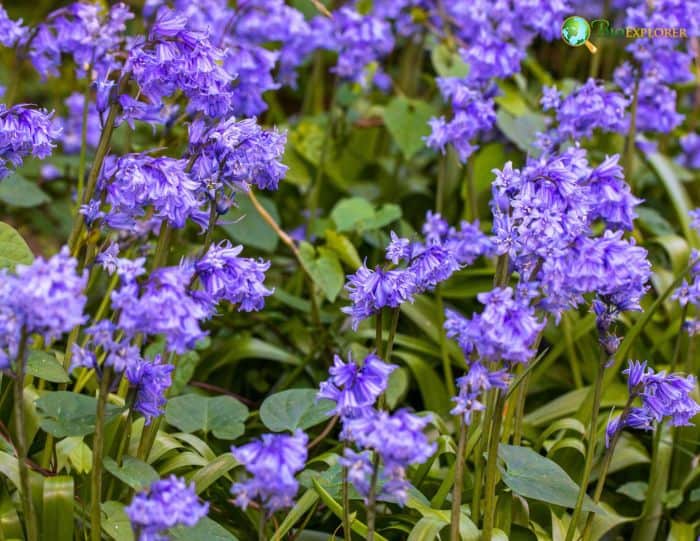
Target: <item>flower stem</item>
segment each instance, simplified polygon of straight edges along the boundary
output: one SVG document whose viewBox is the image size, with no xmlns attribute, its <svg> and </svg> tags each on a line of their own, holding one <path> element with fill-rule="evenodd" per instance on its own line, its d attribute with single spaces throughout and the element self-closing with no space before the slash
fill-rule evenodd
<svg viewBox="0 0 700 541">
<path fill-rule="evenodd" d="M 85 177 L 87 146 L 87 124 L 89 108 L 90 84 L 88 80 L 83 96 L 83 106 L 81 124 L 81 143 L 78 168 L 77 191 L 76 201 L 79 208 L 83 199 L 83 193 Z M 92 70 L 92 66 L 90 66 L 87 73 L 90 74 Z"/>
<path fill-rule="evenodd" d="M 481 541 L 491 541 L 495 521 L 496 501 L 496 492 L 495 494 L 496 485 L 498 450 L 503 413 L 507 395 L 498 388 L 491 424 L 491 429 L 489 438 L 485 477 L 485 488 L 484 517 Z"/>
<path fill-rule="evenodd" d="M 401 308 L 397 307 L 392 310 L 392 318 L 390 323 L 389 336 L 388 335 L 385 351 L 385 360 L 388 364 L 390 362 L 391 356 L 393 349 L 394 341 L 398 325 L 400 314 L 400 309 Z"/>
<path fill-rule="evenodd" d="M 686 303 L 683 307 L 681 313 L 679 329 L 674 348 L 673 354 L 670 365 L 670 372 L 674 372 L 680 358 L 680 357 L 684 335 L 683 329 L 684 325 L 688 312 L 689 303 Z"/>
<path fill-rule="evenodd" d="M 443 298 L 442 297 L 440 283 L 436 288 L 436 297 L 438 314 L 439 330 L 438 328 L 439 338 L 439 343 L 444 377 L 449 395 L 454 397 L 456 394 L 456 390 L 454 381 L 454 377 L 447 347 L 447 343 L 444 325 L 445 319 Z"/>
<path fill-rule="evenodd" d="M 462 490 L 464 471 L 464 466 L 467 428 L 462 417 L 460 415 L 460 422 L 458 446 L 456 455 L 454 483 L 453 487 L 451 516 L 450 537 L 450 541 L 460 541 L 460 536 L 459 527 L 460 523 Z"/>
<path fill-rule="evenodd" d="M 258 528 L 258 540 L 260 541 L 264 541 L 266 540 L 265 531 L 265 512 L 261 506 L 260 511 L 259 521 Z"/>
<path fill-rule="evenodd" d="M 383 312 L 381 309 L 375 314 L 375 345 L 378 357 L 384 359 L 383 354 L 383 341 L 382 337 L 383 331 L 383 324 L 382 320 Z"/>
<path fill-rule="evenodd" d="M 566 535 L 565 541 L 572 541 L 576 531 L 576 527 L 580 517 L 593 465 L 596 450 L 598 417 L 602 395 L 602 391 L 603 377 L 608 356 L 602 347 L 601 349 L 601 356 L 599 362 L 598 371 L 594 385 L 594 392 L 591 416 L 587 434 L 588 443 L 583 473 L 580 482 L 579 490 L 576 503 Z"/>
<path fill-rule="evenodd" d="M 95 432 L 93 440 L 93 456 L 91 476 L 91 541 L 101 541 L 101 506 L 102 478 L 102 467 L 104 448 L 104 423 L 105 413 L 110 384 L 112 376 L 112 369 L 105 366 L 100 383 L 96 412 Z"/>
<path fill-rule="evenodd" d="M 169 250 L 172 231 L 166 220 L 161 225 L 157 244 L 152 264 L 152 269 L 154 270 L 162 266 L 166 263 Z"/>
<path fill-rule="evenodd" d="M 38 541 L 38 529 L 36 515 L 32 499 L 29 472 L 27 465 L 28 447 L 26 439 L 24 411 L 24 385 L 28 335 L 24 329 L 22 329 L 16 362 L 16 372 L 14 386 L 14 410 L 16 427 L 16 449 L 21 488 L 20 493 L 26 531 L 27 541 Z"/>
<path fill-rule="evenodd" d="M 637 75 L 633 92 L 633 99 L 630 111 L 630 121 L 628 134 L 625 142 L 623 164 L 623 169 L 628 179 L 631 174 L 634 154 L 636 133 L 637 113 L 639 98 L 639 91 L 640 79 Z"/>
<path fill-rule="evenodd" d="M 352 536 L 350 526 L 350 504 L 349 491 L 348 468 L 343 466 L 342 473 L 342 495 L 343 515 L 342 520 L 344 541 L 351 541 Z M 344 450 L 348 448 L 347 442 L 344 442 L 343 446 Z"/>
<path fill-rule="evenodd" d="M 380 465 L 380 460 L 379 455 L 375 453 L 375 456 L 373 460 L 373 467 L 372 474 L 367 502 L 367 541 L 374 541 L 376 510 L 377 485 Z"/>
</svg>

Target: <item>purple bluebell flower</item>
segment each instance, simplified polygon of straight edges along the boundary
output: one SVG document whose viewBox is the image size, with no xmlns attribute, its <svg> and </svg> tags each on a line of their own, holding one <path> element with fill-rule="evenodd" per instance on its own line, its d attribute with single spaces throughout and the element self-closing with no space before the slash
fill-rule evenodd
<svg viewBox="0 0 700 541">
<path fill-rule="evenodd" d="M 82 121 L 85 96 L 76 92 L 70 95 L 65 101 L 68 113 L 66 117 L 57 119 L 57 124 L 61 127 L 62 131 L 60 138 L 61 145 L 66 153 L 71 154 L 79 152 L 82 144 Z M 102 126 L 97 108 L 93 102 L 88 105 L 88 111 L 86 127 L 86 142 L 89 148 L 96 148 L 100 138 Z"/>
<path fill-rule="evenodd" d="M 140 358 L 126 367 L 125 374 L 131 386 L 135 389 L 134 410 L 144 415 L 146 425 L 150 424 L 152 419 L 161 415 L 164 407 L 167 402 L 166 394 L 172 383 L 172 373 L 175 366 L 161 362 L 161 357 L 158 355 L 151 360 Z"/>
<path fill-rule="evenodd" d="M 495 246 L 491 238 L 480 230 L 478 220 L 472 223 L 462 220 L 458 229 L 451 226 L 443 241 L 443 245 L 451 254 L 459 266 L 471 265 L 479 256 L 490 256 L 495 254 Z"/>
<path fill-rule="evenodd" d="M 589 190 L 591 201 L 591 206 L 588 217 L 590 221 L 601 219 L 608 227 L 633 230 L 633 222 L 637 217 L 635 209 L 642 201 L 632 195 L 630 186 L 624 179 L 624 174 L 622 168 L 619 164 L 619 154 L 607 156 L 603 163 L 591 170 L 586 180 Z"/>
<path fill-rule="evenodd" d="M 279 434 L 263 434 L 261 438 L 245 445 L 231 448 L 232 454 L 246 469 L 252 475 L 247 481 L 234 483 L 231 489 L 237 506 L 245 510 L 251 501 L 257 501 L 270 513 L 293 505 L 293 499 L 298 491 L 299 483 L 294 476 L 304 467 L 307 457 L 306 445 L 308 441 L 307 435 L 302 430 L 296 430 L 293 435 Z"/>
<path fill-rule="evenodd" d="M 358 445 L 362 450 L 375 452 L 381 460 L 381 469 L 379 479 L 382 486 L 379 496 L 391 497 L 403 506 L 406 500 L 409 484 L 406 478 L 406 470 L 410 465 L 425 463 L 435 452 L 437 447 L 435 443 L 430 443 L 424 432 L 425 427 L 432 421 L 430 416 L 420 417 L 402 408 L 391 415 L 385 411 L 370 410 L 366 415 L 345 419 L 341 437 Z M 351 454 L 345 456 L 344 464 L 349 468 L 354 469 L 353 479 L 355 488 L 366 497 L 369 486 L 366 476 L 371 470 L 366 463 L 368 456 L 364 454 Z"/>
<path fill-rule="evenodd" d="M 680 306 L 684 307 L 689 304 L 696 306 L 700 306 L 700 278 L 697 277 L 689 284 L 685 278 L 679 287 L 675 290 L 671 296 L 671 300 L 677 300 Z"/>
<path fill-rule="evenodd" d="M 14 20 L 10 19 L 5 9 L 0 5 L 0 43 L 6 47 L 14 47 L 16 43 L 24 38 L 30 30 L 22 25 L 22 19 Z"/>
<path fill-rule="evenodd" d="M 506 389 L 509 381 L 509 375 L 505 369 L 491 372 L 479 362 L 474 362 L 470 366 L 466 375 L 461 377 L 456 380 L 458 391 L 458 395 L 452 399 L 456 406 L 449 412 L 454 415 L 460 415 L 466 425 L 472 422 L 472 415 L 476 412 L 484 410 L 485 406 L 480 400 L 485 391 L 493 388 Z"/>
<path fill-rule="evenodd" d="M 256 311 L 262 309 L 265 298 L 274 292 L 264 286 L 265 272 L 269 269 L 270 263 L 262 260 L 238 257 L 244 247 L 240 246 L 233 247 L 229 241 L 224 241 L 219 244 L 212 245 L 203 257 L 194 263 L 196 273 L 204 288 L 205 293 L 215 304 L 224 299 L 238 306 L 238 311 Z"/>
<path fill-rule="evenodd" d="M 393 230 L 390 233 L 391 242 L 387 245 L 385 252 L 386 252 L 386 259 L 392 262 L 393 264 L 398 265 L 401 260 L 407 261 L 410 260 L 411 254 L 411 244 L 409 240 L 398 236 Z"/>
<path fill-rule="evenodd" d="M 700 411 L 700 405 L 692 398 L 691 394 L 695 389 L 697 382 L 695 376 L 684 376 L 677 373 L 667 374 L 663 372 L 656 372 L 647 366 L 646 362 L 630 361 L 628 367 L 623 373 L 627 374 L 629 391 L 632 397 L 641 399 L 641 406 L 631 408 L 628 414 L 613 420 L 608 426 L 606 432 L 606 445 L 609 445 L 616 432 L 623 429 L 627 426 L 637 429 L 650 430 L 657 424 L 668 418 L 672 426 L 685 426 L 692 425 L 691 421 Z"/>
<path fill-rule="evenodd" d="M 360 415 L 366 410 L 374 405 L 377 399 L 386 389 L 389 375 L 397 368 L 395 365 L 386 363 L 374 354 L 369 354 L 359 366 L 349 354 L 347 363 L 339 356 L 335 354 L 333 366 L 329 369 L 330 378 L 320 384 L 318 398 L 331 400 L 337 403 L 332 413 L 345 417 L 352 417 Z"/>
<path fill-rule="evenodd" d="M 347 468 L 347 474 L 348 480 L 360 494 L 367 498 L 371 488 L 371 480 L 373 468 L 372 463 L 372 455 L 370 451 L 366 450 L 358 452 L 346 447 L 343 455 L 338 459 L 338 463 L 345 468 Z"/>
<path fill-rule="evenodd" d="M 450 250 L 438 244 L 421 246 L 414 250 L 411 261 L 407 269 L 414 277 L 415 281 L 415 293 L 421 293 L 428 290 L 432 290 L 441 282 L 446 280 L 456 271 L 461 267 Z"/>
<path fill-rule="evenodd" d="M 167 539 L 165 531 L 176 526 L 194 527 L 208 512 L 209 506 L 207 502 L 201 502 L 196 494 L 194 483 L 187 485 L 184 479 L 174 476 L 154 482 L 147 491 L 136 494 L 129 505 L 124 510 L 139 541 L 159 541 Z"/>
<path fill-rule="evenodd" d="M 523 363 L 527 362 L 535 355 L 534 344 L 545 323 L 537 319 L 534 308 L 529 305 L 529 301 L 515 295 L 512 288 L 506 287 L 479 294 L 477 298 L 485 307 L 482 313 L 473 315 L 470 320 L 451 310 L 446 310 L 445 329 L 448 337 L 456 339 L 467 358 L 475 351 L 481 359 L 495 361 L 502 360 Z"/>
<path fill-rule="evenodd" d="M 449 225 L 439 213 L 433 213 L 431 210 L 427 211 L 425 221 L 421 229 L 427 243 L 432 244 L 441 244 L 444 240 L 449 230 Z"/>
<path fill-rule="evenodd" d="M 153 208 L 155 218 L 166 220 L 171 226 L 179 228 L 184 226 L 188 218 L 200 224 L 208 219 L 197 194 L 198 184 L 187 172 L 185 160 L 179 160 L 167 157 L 152 157 L 146 154 L 128 154 L 118 158 L 107 156 L 97 188 L 105 194 L 105 201 L 110 207 L 104 219 L 109 226 L 116 229 L 131 229 L 137 220 L 144 217 L 149 207 Z"/>
<path fill-rule="evenodd" d="M 374 270 L 369 269 L 364 263 L 355 274 L 349 275 L 345 288 L 348 292 L 352 305 L 341 309 L 345 313 L 351 315 L 353 328 L 357 329 L 360 322 L 386 307 L 396 308 L 406 301 L 412 302 L 413 297 L 416 287 L 416 278 L 412 272 L 402 269 L 386 270 L 378 267 Z"/>
<path fill-rule="evenodd" d="M 40 159 L 44 159 L 50 155 L 55 145 L 55 139 L 59 137 L 61 131 L 53 121 L 53 112 L 35 108 L 29 105 L 16 105 L 8 109 L 4 104 L 0 104 L 0 180 L 9 175 L 8 164 L 17 167 L 22 165 L 24 158 L 31 155 Z"/>
<path fill-rule="evenodd" d="M 195 343 L 207 334 L 200 329 L 200 322 L 210 317 L 209 307 L 191 295 L 189 289 L 194 273 L 194 267 L 185 264 L 180 266 L 159 268 L 150 275 L 146 283 L 141 287 L 133 281 L 123 282 L 122 286 L 111 294 L 112 306 L 119 314 L 117 325 L 130 339 L 140 333 L 147 335 L 163 335 L 166 340 L 166 349 L 181 354 L 194 347 Z"/>
</svg>

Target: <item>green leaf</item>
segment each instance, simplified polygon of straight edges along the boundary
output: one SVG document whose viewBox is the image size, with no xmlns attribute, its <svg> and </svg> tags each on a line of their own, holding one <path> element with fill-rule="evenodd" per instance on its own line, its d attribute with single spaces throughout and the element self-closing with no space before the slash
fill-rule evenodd
<svg viewBox="0 0 700 541">
<path fill-rule="evenodd" d="M 300 259 L 304 267 L 311 277 L 314 282 L 321 290 L 330 302 L 334 302 L 342 288 L 345 280 L 345 275 L 335 252 L 327 248 L 319 247 L 316 251 L 313 246 L 306 242 L 302 242 L 299 247 Z"/>
<path fill-rule="evenodd" d="M 360 197 L 344 198 L 338 202 L 331 211 L 330 216 L 333 220 L 339 232 L 351 231 L 360 223 L 364 220 L 369 220 L 375 217 L 374 207 L 365 199 Z"/>
<path fill-rule="evenodd" d="M 14 173 L 0 181 L 0 201 L 15 207 L 26 208 L 30 208 L 38 206 L 50 201 L 50 197 L 43 191 L 39 188 L 37 184 L 28 180 L 17 173 Z"/>
<path fill-rule="evenodd" d="M 260 215 L 254 207 L 247 195 L 240 192 L 237 196 L 238 207 L 230 210 L 221 220 L 224 231 L 236 241 L 247 246 L 254 247 L 267 252 L 274 252 L 278 244 L 279 238 L 275 232 Z M 280 217 L 275 202 L 271 199 L 261 195 L 257 195 L 259 202 L 276 222 L 280 223 Z"/>
<path fill-rule="evenodd" d="M 143 490 L 159 479 L 159 474 L 153 467 L 137 458 L 129 456 L 124 456 L 121 467 L 112 457 L 105 457 L 103 461 L 104 468 L 115 477 L 131 488 L 137 491 Z"/>
<path fill-rule="evenodd" d="M 40 415 L 40 425 L 42 429 L 58 438 L 69 436 L 85 436 L 94 432 L 97 400 L 93 397 L 66 391 L 45 392 L 36 402 L 36 406 Z M 108 403 L 105 412 L 105 422 L 111 421 L 124 409 Z"/>
<path fill-rule="evenodd" d="M 500 109 L 497 114 L 497 124 L 499 128 L 508 139 L 525 152 L 532 152 L 534 149 L 533 144 L 536 133 L 544 131 L 546 127 L 543 114 L 528 112 L 517 117 L 507 112 L 503 109 Z"/>
<path fill-rule="evenodd" d="M 401 207 L 394 204 L 384 204 L 375 214 L 373 218 L 365 220 L 361 220 L 357 228 L 360 233 L 367 231 L 370 231 L 382 228 L 401 218 L 402 214 Z"/>
<path fill-rule="evenodd" d="M 439 535 L 441 530 L 450 523 L 435 517 L 422 517 L 415 525 L 412 529 L 408 538 L 407 541 L 432 541 L 436 539 L 440 539 Z"/>
<path fill-rule="evenodd" d="M 383 115 L 385 126 L 393 138 L 406 159 L 410 159 L 416 152 L 425 147 L 423 137 L 430 134 L 430 128 L 428 122 L 434 114 L 432 107 L 426 102 L 407 98 L 402 96 L 397 96 L 390 101 L 384 110 Z"/>
<path fill-rule="evenodd" d="M 213 520 L 205 516 L 193 527 L 180 526 L 169 530 L 171 541 L 238 541 L 237 537 Z"/>
<path fill-rule="evenodd" d="M 285 535 L 311 508 L 319 499 L 319 497 L 316 491 L 312 489 L 308 489 L 296 502 L 293 508 L 286 513 L 284 519 L 275 532 L 275 539 L 283 539 Z"/>
<path fill-rule="evenodd" d="M 405 395 L 407 393 L 410 379 L 408 372 L 405 368 L 401 367 L 392 372 L 389 377 L 385 394 L 387 405 L 390 409 L 394 409 Z"/>
<path fill-rule="evenodd" d="M 453 51 L 445 43 L 440 43 L 431 50 L 431 60 L 434 68 L 438 75 L 442 77 L 465 77 L 469 71 L 469 65 L 465 63 L 457 51 Z"/>
<path fill-rule="evenodd" d="M 106 515 L 101 522 L 103 531 L 116 541 L 134 541 L 133 530 L 129 519 L 124 510 L 124 504 L 116 501 L 108 501 L 101 504 L 102 515 Z"/>
<path fill-rule="evenodd" d="M 74 533 L 74 479 L 69 476 L 56 476 L 43 478 L 42 530 L 48 538 L 54 541 L 72 541 Z"/>
<path fill-rule="evenodd" d="M 173 373 L 172 384 L 169 396 L 172 397 L 179 395 L 184 389 L 191 379 L 200 360 L 200 356 L 194 351 L 190 351 L 178 357 L 175 369 Z"/>
<path fill-rule="evenodd" d="M 59 383 L 66 383 L 70 382 L 70 378 L 63 366 L 55 357 L 52 353 L 38 350 L 33 350 L 29 352 L 26 367 L 27 374 L 43 379 L 50 382 Z"/>
<path fill-rule="evenodd" d="M 233 397 L 227 396 L 209 397 L 192 394 L 187 394 L 170 399 L 166 407 L 165 417 L 168 424 L 176 427 L 183 432 L 190 433 L 201 430 L 205 433 L 211 432 L 215 437 L 225 440 L 232 440 L 243 434 L 245 429 L 244 422 L 248 416 L 248 408 Z"/>
<path fill-rule="evenodd" d="M 92 462 L 93 456 L 92 451 L 88 445 L 84 442 L 82 437 L 76 436 L 65 438 L 58 442 L 56 446 L 57 465 L 59 470 L 67 466 L 67 462 L 75 472 L 81 474 L 89 473 L 92 468 Z"/>
<path fill-rule="evenodd" d="M 499 458 L 504 462 L 498 465 L 506 485 L 514 492 L 524 497 L 533 499 L 568 508 L 573 508 L 576 503 L 579 487 L 558 464 L 540 455 L 529 448 L 504 444 L 499 444 Z M 582 506 L 585 511 L 600 513 L 605 512 L 588 497 Z"/>
<path fill-rule="evenodd" d="M 334 405 L 333 401 L 316 399 L 318 391 L 314 389 L 290 389 L 267 397 L 262 404 L 260 410 L 260 417 L 264 425 L 273 432 L 292 431 L 299 429 L 305 430 L 320 423 L 329 418 Z"/>
<path fill-rule="evenodd" d="M 17 264 L 29 264 L 33 261 L 34 257 L 27 244 L 17 231 L 9 225 L 0 221 L 0 268 L 13 268 Z"/>
<path fill-rule="evenodd" d="M 356 249 L 352 242 L 344 235 L 338 233 L 331 229 L 325 230 L 326 245 L 336 253 L 342 262 L 343 261 L 349 268 L 356 269 L 361 266 L 362 262 Z"/>
<path fill-rule="evenodd" d="M 239 463 L 230 452 L 226 452 L 213 460 L 206 465 L 195 472 L 190 481 L 195 483 L 196 493 L 200 494 L 220 478 L 226 476 L 230 470 L 236 467 Z"/>
<path fill-rule="evenodd" d="M 448 393 L 442 380 L 431 366 L 422 358 L 407 352 L 401 351 L 395 351 L 394 355 L 404 361 L 408 366 L 413 374 L 413 378 L 417 383 L 424 403 L 425 409 L 439 413 L 441 415 L 447 415 L 451 407 Z"/>
</svg>

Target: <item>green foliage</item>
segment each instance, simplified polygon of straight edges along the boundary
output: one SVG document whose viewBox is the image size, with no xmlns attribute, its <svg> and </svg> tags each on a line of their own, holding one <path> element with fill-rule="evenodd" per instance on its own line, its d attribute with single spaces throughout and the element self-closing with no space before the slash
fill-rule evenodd
<svg viewBox="0 0 700 541">
<path fill-rule="evenodd" d="M 169 400 L 166 407 L 165 418 L 169 424 L 187 433 L 200 431 L 206 434 L 211 433 L 216 437 L 223 440 L 233 440 L 243 434 L 245 421 L 248 416 L 248 408 L 234 398 L 228 396 L 210 397 L 193 394 L 186 394 Z"/>
<path fill-rule="evenodd" d="M 287 430 L 307 429 L 316 425 L 327 419 L 333 406 L 333 402 L 326 400 L 317 400 L 317 389 L 292 389 L 269 396 L 262 404 L 260 410 L 260 418 L 267 428 L 275 432 L 279 432 Z"/>
</svg>

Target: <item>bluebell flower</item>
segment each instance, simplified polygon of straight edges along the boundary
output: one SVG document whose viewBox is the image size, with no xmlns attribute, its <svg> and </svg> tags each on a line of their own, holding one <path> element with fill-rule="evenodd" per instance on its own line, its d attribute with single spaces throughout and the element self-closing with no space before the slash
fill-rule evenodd
<svg viewBox="0 0 700 541">
<path fill-rule="evenodd" d="M 64 151 L 69 154 L 79 153 L 82 143 L 82 132 L 84 101 L 85 99 L 84 94 L 73 92 L 65 101 L 67 112 L 66 118 L 57 118 L 57 124 L 62 130 L 60 137 L 60 141 Z M 97 147 L 100 137 L 102 129 L 99 113 L 94 103 L 89 103 L 86 127 L 86 142 L 89 148 L 93 149 Z"/>
<path fill-rule="evenodd" d="M 592 169 L 586 181 L 588 186 L 591 199 L 591 208 L 589 212 L 589 220 L 601 219 L 610 228 L 617 228 L 629 230 L 633 230 L 633 222 L 637 217 L 635 208 L 643 201 L 632 195 L 630 186 L 624 179 L 624 174 L 622 168 L 619 164 L 619 155 L 616 154 L 612 156 L 607 156 L 603 163 Z"/>
<path fill-rule="evenodd" d="M 85 289 L 87 281 L 87 272 L 78 272 L 78 262 L 69 255 L 69 250 L 65 246 L 60 252 L 47 260 L 37 256 L 31 265 L 18 264 L 13 273 L 5 269 L 0 270 L 0 366 L 6 369 L 15 358 L 22 332 L 41 335 L 46 342 L 51 342 L 85 322 L 84 308 L 86 303 Z"/>
<path fill-rule="evenodd" d="M 165 531 L 176 526 L 194 527 L 208 512 L 209 504 L 200 502 L 195 491 L 194 483 L 187 485 L 184 480 L 175 476 L 154 482 L 147 491 L 136 494 L 131 502 L 124 510 L 139 541 L 160 541 L 168 538 Z"/>
<path fill-rule="evenodd" d="M 486 391 L 495 388 L 502 389 L 506 389 L 510 378 L 506 369 L 490 371 L 479 361 L 470 364 L 467 374 L 461 377 L 456 380 L 458 392 L 457 397 L 451 397 L 456 406 L 449 412 L 453 415 L 460 415 L 465 424 L 470 424 L 474 413 L 485 409 L 485 405 L 480 400 Z"/>
<path fill-rule="evenodd" d="M 25 158 L 31 155 L 42 160 L 49 156 L 55 146 L 55 140 L 60 136 L 60 129 L 53 121 L 53 112 L 50 113 L 43 109 L 38 109 L 28 105 L 17 105 L 7 108 L 4 104 L 0 104 L 0 181 L 11 173 L 7 165 L 17 167 L 21 166 Z"/>
<path fill-rule="evenodd" d="M 404 238 L 398 237 L 394 231 L 390 231 L 390 235 L 391 241 L 387 246 L 385 251 L 386 255 L 386 259 L 397 265 L 402 260 L 406 261 L 410 260 L 412 250 L 411 249 L 411 244 L 409 240 Z"/>
<path fill-rule="evenodd" d="M 627 369 L 622 372 L 628 375 L 628 388 L 632 399 L 639 398 L 642 406 L 632 408 L 624 415 L 610 421 L 606 430 L 606 443 L 608 447 L 615 434 L 626 427 L 647 430 L 652 430 L 656 424 L 670 418 L 671 426 L 685 426 L 692 425 L 691 421 L 700 411 L 700 405 L 692 398 L 691 394 L 695 389 L 697 382 L 695 376 L 684 376 L 677 373 L 667 374 L 663 372 L 656 372 L 647 366 L 647 362 L 630 361 Z"/>
<path fill-rule="evenodd" d="M 293 435 L 279 434 L 265 434 L 259 439 L 240 447 L 231 447 L 232 454 L 252 476 L 246 481 L 234 483 L 231 489 L 237 506 L 245 510 L 251 501 L 257 501 L 270 513 L 286 507 L 291 507 L 299 486 L 295 476 L 304 467 L 307 456 L 306 446 L 308 438 L 304 432 L 297 430 Z"/>
<path fill-rule="evenodd" d="M 700 136 L 696 133 L 689 133 L 678 139 L 681 147 L 682 153 L 679 157 L 679 163 L 684 166 L 691 169 L 700 169 Z"/>
<path fill-rule="evenodd" d="M 433 290 L 437 284 L 447 279 L 457 270 L 461 267 L 450 250 L 443 246 L 438 244 L 421 246 L 414 250 L 410 263 L 407 269 L 414 277 L 415 283 L 415 293 L 421 293 L 427 290 Z"/>
<path fill-rule="evenodd" d="M 386 389 L 389 375 L 397 368 L 395 365 L 386 363 L 374 354 L 369 354 L 359 366 L 349 354 L 348 362 L 344 362 L 340 356 L 335 355 L 333 365 L 329 370 L 330 378 L 320 384 L 318 398 L 331 400 L 337 403 L 332 413 L 345 417 L 352 417 L 360 415 L 375 404 L 376 400 Z"/>
<path fill-rule="evenodd" d="M 493 361 L 502 360 L 523 363 L 527 362 L 535 355 L 534 344 L 545 323 L 537 319 L 534 308 L 529 305 L 529 300 L 515 295 L 511 287 L 497 288 L 487 293 L 481 293 L 476 297 L 485 307 L 482 313 L 473 315 L 470 320 L 451 310 L 446 310 L 445 329 L 448 337 L 455 338 L 467 358 L 475 351 L 481 359 Z"/>
<path fill-rule="evenodd" d="M 244 247 L 240 246 L 233 247 L 229 241 L 222 241 L 221 243 L 210 246 L 205 255 L 195 262 L 194 266 L 196 273 L 204 288 L 205 293 L 215 304 L 224 299 L 238 306 L 238 311 L 256 311 L 262 309 L 265 298 L 274 292 L 264 286 L 265 272 L 269 269 L 270 263 L 262 260 L 238 257 Z"/>
<path fill-rule="evenodd" d="M 22 19 L 14 20 L 10 19 L 5 9 L 0 5 L 0 43 L 6 47 L 14 47 L 17 42 L 23 39 L 30 30 L 22 25 Z"/>
<path fill-rule="evenodd" d="M 140 358 L 126 367 L 125 374 L 131 386 L 135 391 L 133 409 L 144 416 L 146 425 L 150 424 L 152 418 L 160 416 L 167 401 L 166 394 L 172 383 L 172 373 L 175 367 L 169 364 L 160 362 L 162 358 L 158 355 L 151 360 Z"/>
</svg>

